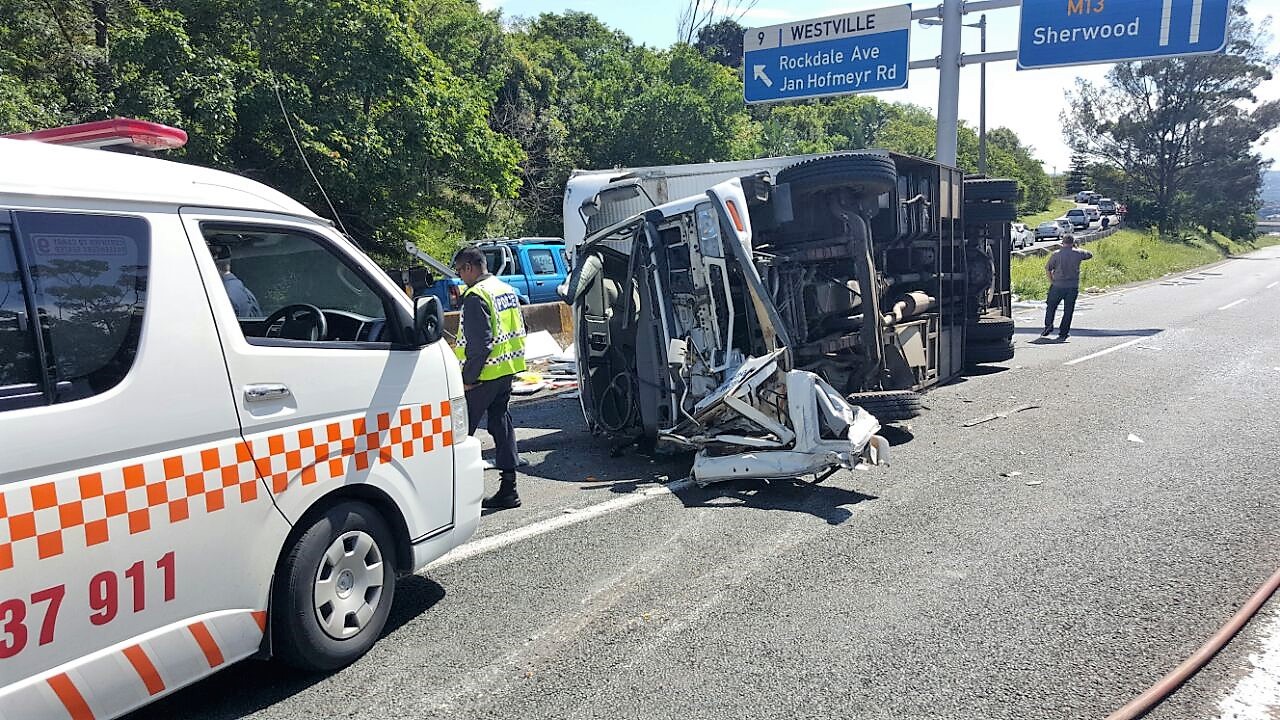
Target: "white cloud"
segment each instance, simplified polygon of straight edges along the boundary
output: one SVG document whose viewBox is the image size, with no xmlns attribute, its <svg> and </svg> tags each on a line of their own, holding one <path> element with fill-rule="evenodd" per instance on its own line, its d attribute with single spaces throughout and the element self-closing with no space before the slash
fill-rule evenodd
<svg viewBox="0 0 1280 720">
<path fill-rule="evenodd" d="M 479 0 L 480 9 L 485 12 L 496 9 L 500 9 L 503 4 L 503 0 Z"/>
</svg>

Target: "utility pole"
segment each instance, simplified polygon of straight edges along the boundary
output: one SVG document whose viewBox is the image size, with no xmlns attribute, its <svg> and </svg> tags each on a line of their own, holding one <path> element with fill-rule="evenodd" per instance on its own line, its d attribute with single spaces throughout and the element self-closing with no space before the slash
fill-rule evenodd
<svg viewBox="0 0 1280 720">
<path fill-rule="evenodd" d="M 942 17 L 942 32 L 941 53 L 938 59 L 939 79 L 939 94 L 936 139 L 936 160 L 942 164 L 953 166 L 957 165 L 957 142 L 959 74 L 961 55 L 962 5 L 964 0 L 943 0 L 941 7 Z"/>
</svg>

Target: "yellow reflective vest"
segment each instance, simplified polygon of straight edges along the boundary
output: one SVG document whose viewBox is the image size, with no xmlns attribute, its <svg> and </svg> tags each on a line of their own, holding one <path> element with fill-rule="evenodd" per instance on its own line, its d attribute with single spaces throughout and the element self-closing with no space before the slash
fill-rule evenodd
<svg viewBox="0 0 1280 720">
<path fill-rule="evenodd" d="M 493 276 L 489 276 L 467 289 L 463 294 L 463 302 L 471 294 L 478 295 L 487 307 L 490 323 L 492 346 L 479 376 L 480 381 L 492 380 L 522 372 L 527 368 L 524 351 L 525 339 L 525 329 L 517 293 L 512 287 Z M 465 329 L 460 318 L 455 351 L 460 362 L 466 363 L 466 340 Z"/>
</svg>

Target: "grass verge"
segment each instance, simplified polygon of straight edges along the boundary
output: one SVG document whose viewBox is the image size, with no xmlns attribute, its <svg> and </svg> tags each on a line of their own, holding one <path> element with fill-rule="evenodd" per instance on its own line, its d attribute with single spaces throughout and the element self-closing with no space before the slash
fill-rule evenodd
<svg viewBox="0 0 1280 720">
<path fill-rule="evenodd" d="M 1095 256 L 1081 265 L 1080 288 L 1104 288 L 1161 277 L 1166 274 L 1184 271 L 1219 261 L 1226 256 L 1280 243 L 1280 237 L 1263 236 L 1250 243 L 1235 242 L 1218 233 L 1208 236 L 1203 233 L 1192 234 L 1175 241 L 1162 240 L 1152 231 L 1123 229 L 1108 237 L 1083 246 Z M 1049 284 L 1045 271 L 1047 256 L 1033 257 L 1014 257 L 1011 266 L 1012 291 L 1022 299 L 1045 299 Z"/>
<path fill-rule="evenodd" d="M 1043 222 L 1055 219 L 1062 216 L 1069 210 L 1076 207 L 1076 203 L 1068 199 L 1052 199 L 1048 210 L 1038 213 L 1019 217 L 1017 222 L 1021 222 L 1033 229 L 1037 225 Z"/>
</svg>

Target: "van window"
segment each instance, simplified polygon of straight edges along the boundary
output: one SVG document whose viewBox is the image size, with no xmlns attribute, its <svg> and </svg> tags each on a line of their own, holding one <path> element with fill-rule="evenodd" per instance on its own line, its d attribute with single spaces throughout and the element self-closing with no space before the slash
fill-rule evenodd
<svg viewBox="0 0 1280 720">
<path fill-rule="evenodd" d="M 387 299 L 356 266 L 345 263 L 323 238 L 298 230 L 205 223 L 201 229 L 222 280 L 220 286 L 235 311 L 246 339 L 253 344 L 283 344 L 325 342 L 349 343 L 390 342 L 393 331 L 387 327 Z M 323 322 L 315 316 L 315 309 L 323 316 Z"/>
<path fill-rule="evenodd" d="M 65 213 L 14 212 L 15 227 L 26 256 L 35 306 L 48 365 L 53 369 L 54 402 L 79 399 L 109 390 L 124 378 L 134 362 L 142 329 L 147 291 L 150 240 L 149 225 L 142 218 Z"/>
<path fill-rule="evenodd" d="M 35 338 L 11 232 L 7 226 L 0 226 L 0 411 L 43 404 L 45 400 L 42 387 L 43 381 Z"/>
<path fill-rule="evenodd" d="M 541 275 L 554 275 L 557 273 L 554 259 L 551 251 L 544 249 L 530 249 L 528 252 L 529 260 L 534 274 Z"/>
</svg>

